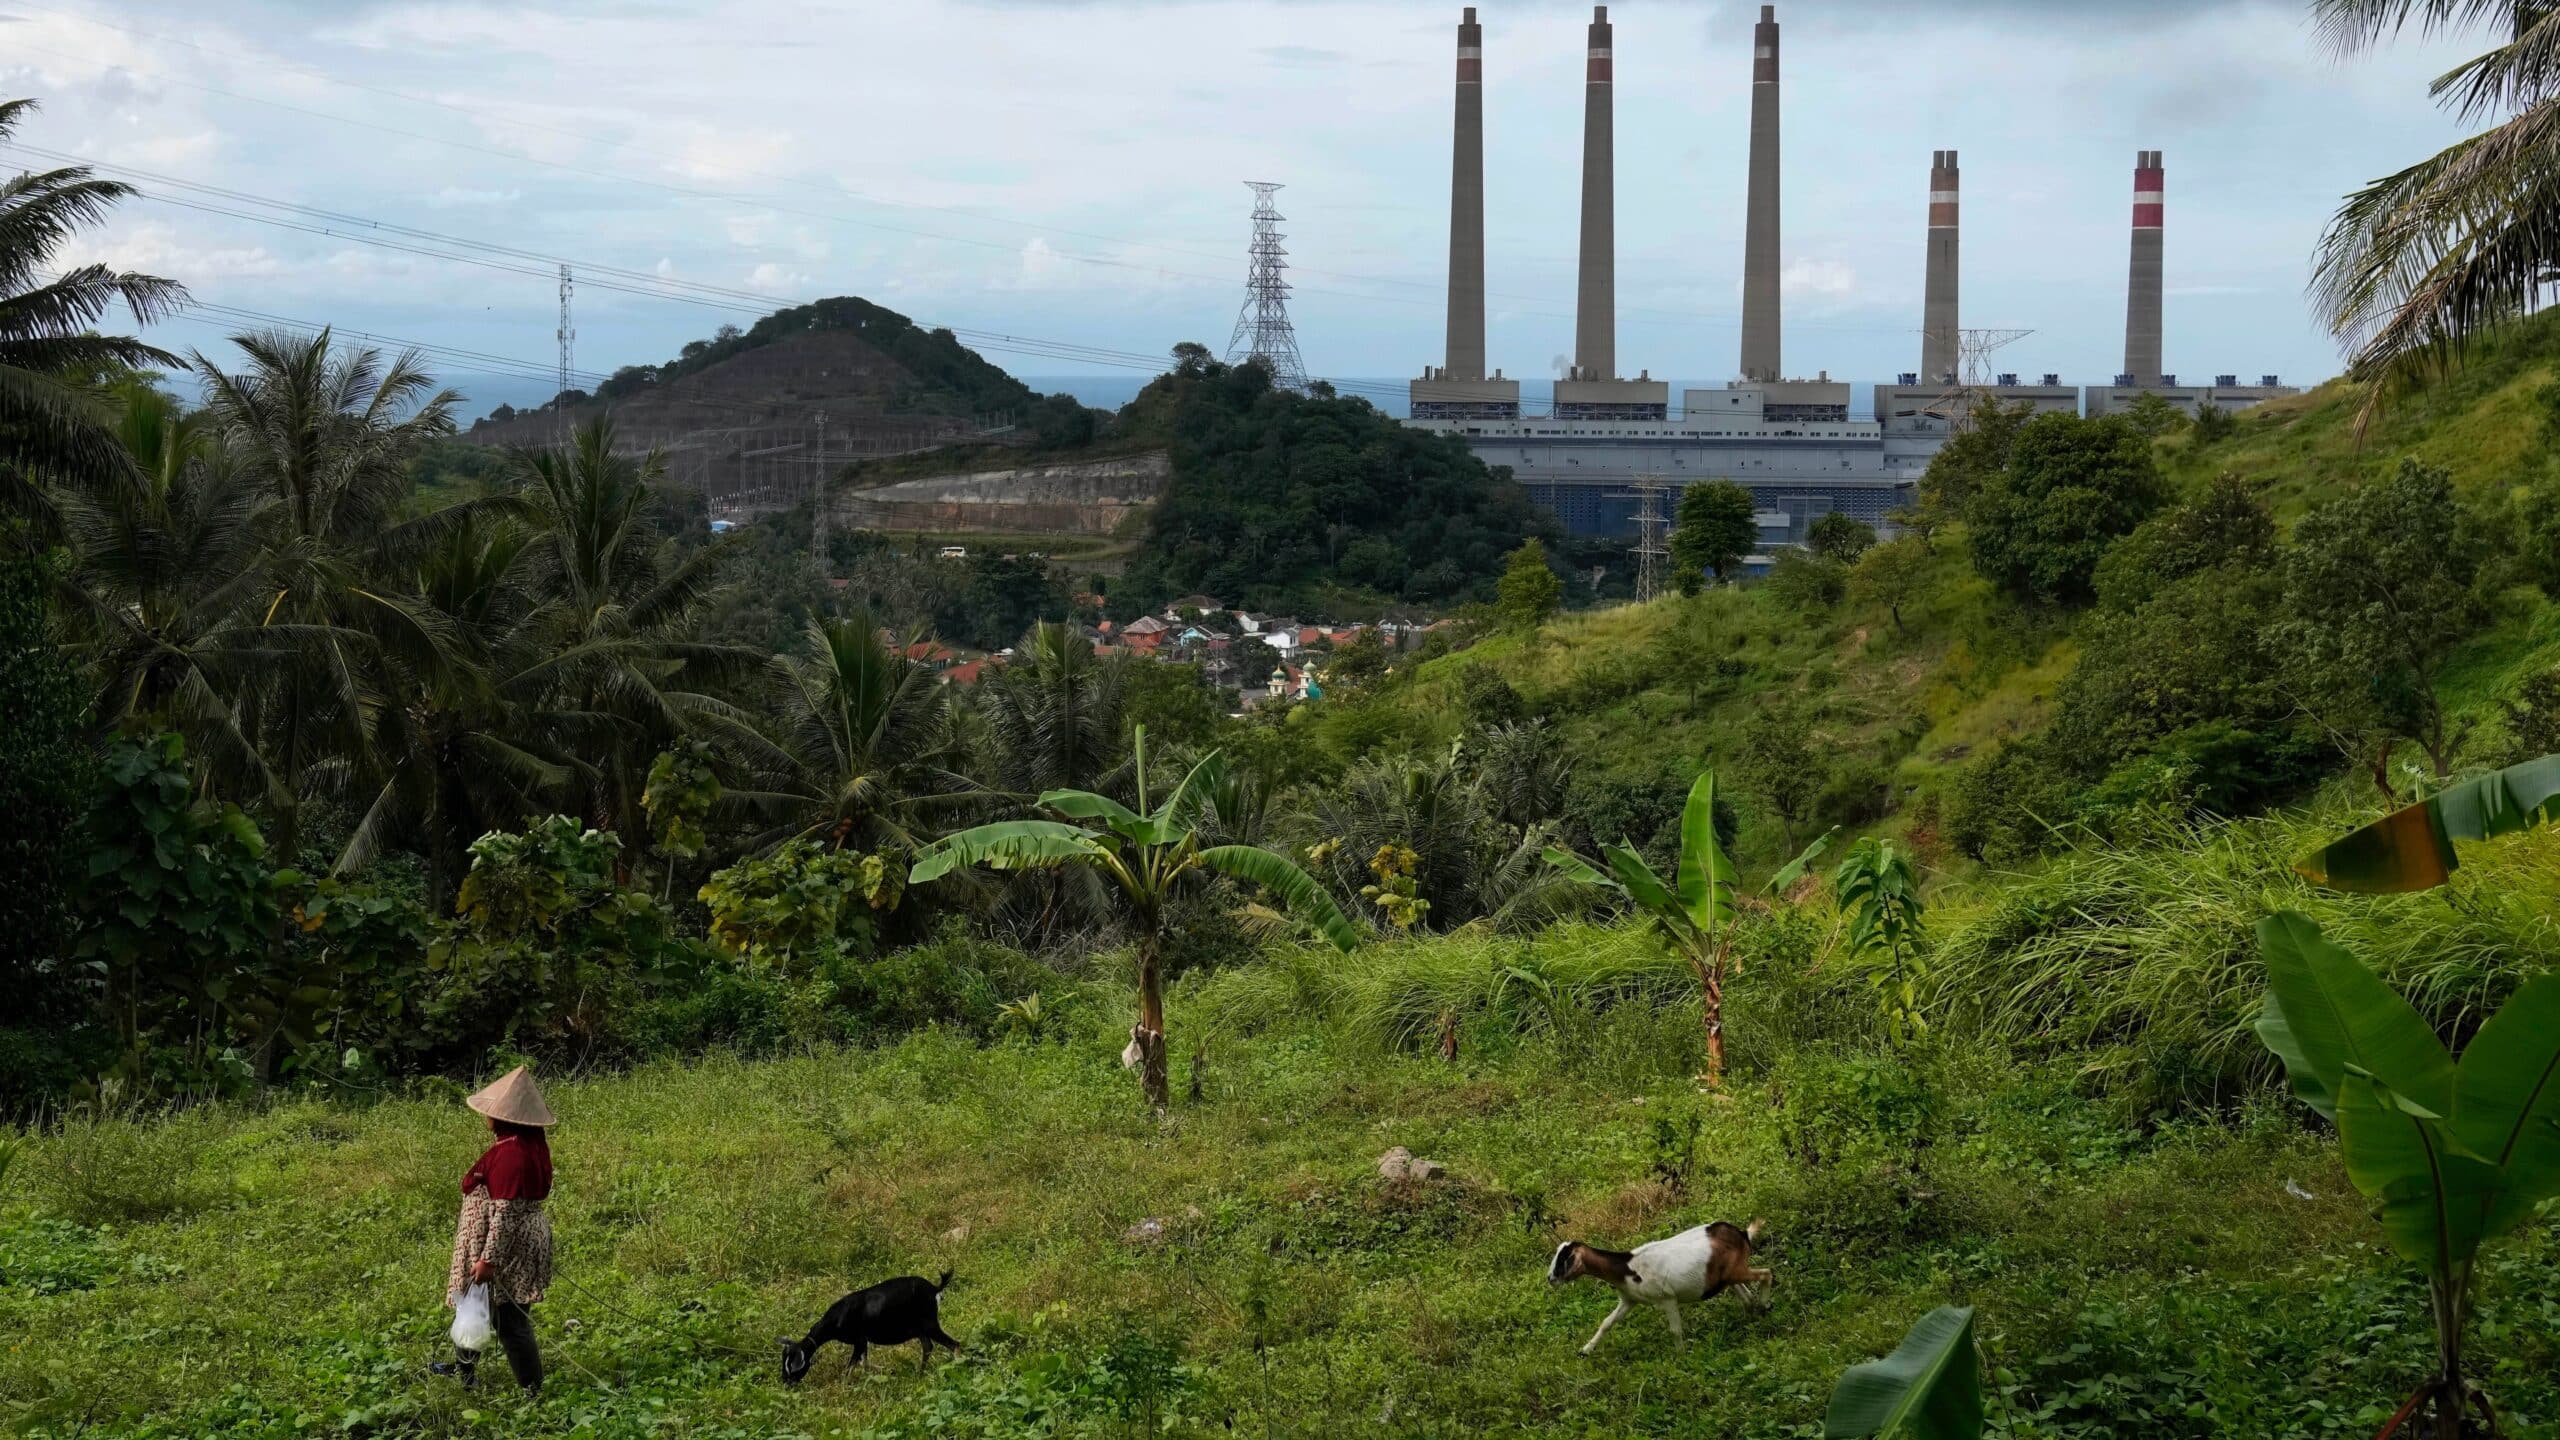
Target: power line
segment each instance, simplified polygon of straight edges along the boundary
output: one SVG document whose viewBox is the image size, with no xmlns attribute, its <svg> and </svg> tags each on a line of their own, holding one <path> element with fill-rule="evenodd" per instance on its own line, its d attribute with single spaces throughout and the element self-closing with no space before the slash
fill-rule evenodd
<svg viewBox="0 0 2560 1440">
<path fill-rule="evenodd" d="M 215 87 L 157 70 L 138 70 L 158 81 L 245 103 L 600 180 L 644 187 L 684 198 L 708 200 L 771 213 L 872 229 L 942 242 L 1017 253 L 1013 243 L 925 230 L 602 170 L 317 110 Z M 412 93 L 348 80 L 315 68 L 259 58 L 253 64 L 311 75 L 351 88 L 453 111 L 475 120 L 538 130 L 666 161 L 668 152 L 529 121 L 509 120 Z M 1131 239 L 947 207 L 877 197 L 830 184 L 798 181 L 863 203 L 992 221 L 1024 229 L 1211 259 L 1224 258 L 1207 249 Z M 1302 267 L 1301 273 L 1422 292 L 1412 295 L 1383 295 L 1300 286 L 1301 293 L 1430 307 L 1443 303 L 1440 283 Z M 1737 313 L 1655 310 L 1621 310 L 1620 322 L 1677 327 L 1698 323 L 1739 324 Z M 1217 276 L 1067 251 L 1050 251 L 1051 258 L 1221 284 Z M 190 41 L 96 20 L 102 26 L 211 53 L 247 58 Z M 1797 321 L 1797 328 L 1859 333 L 1898 331 L 1905 327 Z M 1488 291 L 1490 297 L 1539 305 L 1550 296 Z M 21 42 L 20 49 L 86 62 L 90 57 Z M 1561 310 L 1524 310 L 1514 307 L 1514 313 L 1552 319 L 1573 318 Z"/>
</svg>

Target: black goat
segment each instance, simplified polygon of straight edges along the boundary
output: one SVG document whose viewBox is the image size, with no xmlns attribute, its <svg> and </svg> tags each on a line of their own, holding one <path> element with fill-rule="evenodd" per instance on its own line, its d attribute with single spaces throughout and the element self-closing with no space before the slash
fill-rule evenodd
<svg viewBox="0 0 2560 1440">
<path fill-rule="evenodd" d="M 947 1269 L 936 1282 L 912 1275 L 894 1278 L 849 1294 L 835 1302 L 802 1340 L 781 1339 L 783 1381 L 795 1385 L 805 1376 L 817 1351 L 828 1342 L 843 1342 L 853 1349 L 849 1366 L 861 1364 L 870 1346 L 921 1342 L 920 1367 L 929 1362 L 933 1346 L 938 1343 L 958 1354 L 961 1345 L 941 1329 L 939 1322 L 939 1296 L 952 1279 Z"/>
</svg>

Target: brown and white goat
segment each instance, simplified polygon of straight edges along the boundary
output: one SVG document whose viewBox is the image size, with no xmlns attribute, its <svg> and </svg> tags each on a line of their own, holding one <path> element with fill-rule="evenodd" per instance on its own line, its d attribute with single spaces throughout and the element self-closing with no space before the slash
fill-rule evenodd
<svg viewBox="0 0 2560 1440">
<path fill-rule="evenodd" d="M 1620 1301 L 1580 1353 L 1590 1355 L 1609 1330 L 1637 1304 L 1654 1304 L 1665 1316 L 1676 1342 L 1684 1338 L 1679 1305 L 1713 1297 L 1731 1286 L 1770 1284 L 1772 1272 L 1749 1264 L 1763 1225 L 1755 1219 L 1746 1229 L 1719 1220 L 1620 1253 L 1573 1240 L 1562 1243 L 1553 1256 L 1548 1279 L 1558 1285 L 1589 1276 L 1615 1289 Z"/>
</svg>

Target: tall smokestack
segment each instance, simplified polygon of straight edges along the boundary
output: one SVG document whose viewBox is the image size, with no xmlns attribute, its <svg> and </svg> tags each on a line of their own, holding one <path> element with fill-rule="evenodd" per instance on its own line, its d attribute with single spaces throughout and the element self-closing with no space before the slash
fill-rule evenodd
<svg viewBox="0 0 2560 1440">
<path fill-rule="evenodd" d="M 1920 377 L 1924 384 L 1937 384 L 1953 376 L 1959 365 L 1959 180 L 1958 153 L 1953 150 L 1934 151 L 1930 182 L 1924 302 L 1924 335 Z"/>
<path fill-rule="evenodd" d="M 1486 366 L 1484 243 L 1483 121 L 1481 73 L 1481 32 L 1474 7 L 1465 7 L 1457 38 L 1446 362 L 1448 379 L 1483 380 Z"/>
<path fill-rule="evenodd" d="M 1588 31 L 1585 112 L 1585 147 L 1583 163 L 1575 371 L 1583 379 L 1610 380 L 1616 378 L 1614 339 L 1613 81 L 1612 70 L 1612 30 L 1605 5 L 1598 5 Z"/>
<path fill-rule="evenodd" d="M 1744 300 L 1740 365 L 1744 378 L 1771 381 L 1781 378 L 1780 227 L 1779 32 L 1772 5 L 1763 5 L 1755 29 L 1745 253 Z"/>
<path fill-rule="evenodd" d="M 2135 169 L 2124 371 L 2136 386 L 2158 385 L 2163 378 L 2162 337 L 2164 174 L 2161 151 L 2140 151 Z"/>
</svg>

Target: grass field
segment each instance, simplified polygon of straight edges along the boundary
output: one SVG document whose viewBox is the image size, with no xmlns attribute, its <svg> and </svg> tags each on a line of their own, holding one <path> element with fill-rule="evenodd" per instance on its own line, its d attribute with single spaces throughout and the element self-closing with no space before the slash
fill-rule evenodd
<svg viewBox="0 0 2560 1440">
<path fill-rule="evenodd" d="M 1125 998 L 1107 981 L 1080 984 L 1045 1036 L 986 1047 L 931 1033 L 876 1051 L 659 1065 L 620 1075 L 554 1079 L 561 1281 L 536 1315 L 555 1373 L 538 1403 L 495 1384 L 470 1397 L 422 1370 L 438 1351 L 455 1180 L 483 1139 L 451 1090 L 360 1106 L 303 1102 L 160 1117 L 79 1116 L 24 1148 L 0 1211 L 0 1425 L 35 1436 L 557 1435 L 562 1436 L 1533 1435 L 1812 1436 L 1838 1370 L 1890 1349 L 1911 1320 L 1941 1301 L 1976 1304 L 2006 1398 L 1994 1410 L 2009 1436 L 2366 1436 L 2419 1373 L 2429 1347 L 2419 1287 L 2380 1248 L 2327 1143 L 2267 1098 L 2206 1121 L 2143 1124 L 2081 1083 L 2076 1061 L 2034 1062 L 1950 1039 L 1906 1065 L 1873 1048 L 1858 985 L 1761 965 L 1741 977 L 1731 1017 L 1739 1080 L 1724 1098 L 1695 1089 L 1695 1004 L 1654 973 L 1634 932 L 1566 930 L 1517 953 L 1467 937 L 1363 953 L 1370 988 L 1506 962 L 1548 985 L 1497 986 L 1453 1065 L 1324 1001 L 1325 961 L 1284 957 L 1176 989 L 1175 1054 L 1208 1040 L 1203 1099 L 1150 1118 L 1111 1053 Z M 1693 1309 L 1685 1348 L 1649 1313 L 1630 1317 L 1590 1359 L 1576 1353 L 1611 1303 L 1595 1286 L 1551 1290 L 1542 1272 L 1561 1236 L 1623 1246 L 1712 1218 L 1766 1218 L 1777 1284 L 1764 1310 L 1727 1298 Z M 944 1319 L 971 1353 L 921 1374 L 911 1347 L 852 1371 L 827 1358 L 799 1391 L 779 1385 L 775 1344 L 856 1284 L 953 1268 Z M 2543 1428 L 2560 1412 L 2560 1242 L 2546 1223 L 2499 1251 L 2482 1302 L 2475 1355 L 2512 1414 Z M 1446 1165 L 1442 1182 L 1384 1182 L 1375 1161 L 1394 1144 Z"/>
</svg>

